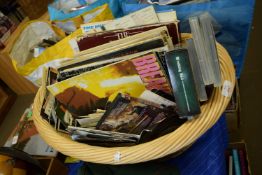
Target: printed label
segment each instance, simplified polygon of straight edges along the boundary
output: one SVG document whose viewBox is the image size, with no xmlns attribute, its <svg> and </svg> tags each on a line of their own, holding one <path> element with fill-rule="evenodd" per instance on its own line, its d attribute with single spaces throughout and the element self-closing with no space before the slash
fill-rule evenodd
<svg viewBox="0 0 262 175">
<path fill-rule="evenodd" d="M 114 161 L 119 162 L 121 158 L 121 153 L 120 152 L 116 152 L 114 156 Z"/>
<path fill-rule="evenodd" d="M 226 97 L 231 97 L 233 90 L 233 86 L 232 82 L 231 82 L 227 80 L 225 80 L 222 88 L 222 95 Z"/>
<path fill-rule="evenodd" d="M 12 145 L 16 144 L 18 140 L 18 135 L 17 135 L 15 136 L 14 136 L 12 141 Z"/>
</svg>

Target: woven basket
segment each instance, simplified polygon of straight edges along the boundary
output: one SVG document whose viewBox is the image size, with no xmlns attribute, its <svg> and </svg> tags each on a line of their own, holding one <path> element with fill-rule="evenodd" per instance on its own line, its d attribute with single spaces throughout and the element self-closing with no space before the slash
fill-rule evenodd
<svg viewBox="0 0 262 175">
<path fill-rule="evenodd" d="M 118 147 L 108 148 L 96 146 L 92 146 L 85 144 L 72 141 L 70 137 L 57 132 L 51 125 L 40 116 L 40 111 L 46 88 L 41 87 L 38 92 L 35 98 L 33 108 L 33 118 L 36 126 L 42 138 L 55 149 L 64 154 L 84 161 L 105 164 L 129 164 L 143 162 L 164 157 L 182 150 L 190 145 L 194 142 L 210 128 L 214 125 L 224 111 L 228 104 L 230 97 L 226 97 L 222 95 L 222 87 L 215 88 L 211 97 L 207 103 L 201 106 L 202 113 L 197 118 L 187 122 L 182 125 L 176 130 L 168 134 L 149 142 L 129 147 Z M 235 84 L 235 70 L 231 59 L 228 53 L 221 45 L 217 43 L 217 48 L 221 67 L 222 83 L 226 80 L 230 81 L 234 87 Z M 181 38 L 185 39 L 191 37 L 191 34 L 183 34 Z"/>
</svg>

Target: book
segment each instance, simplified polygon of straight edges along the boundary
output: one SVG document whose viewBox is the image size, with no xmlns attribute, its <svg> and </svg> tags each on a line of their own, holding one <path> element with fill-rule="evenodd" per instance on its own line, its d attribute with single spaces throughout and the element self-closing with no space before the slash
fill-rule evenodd
<svg viewBox="0 0 262 175">
<path fill-rule="evenodd" d="M 228 165 L 229 163 L 228 168 L 228 175 L 233 175 L 233 158 L 231 154 L 229 157 Z"/>
<path fill-rule="evenodd" d="M 200 66 L 201 71 L 205 85 L 213 85 L 214 87 L 218 87 L 222 85 L 221 74 L 220 66 L 216 45 L 216 40 L 211 20 L 212 19 L 211 14 L 207 13 L 200 14 L 202 15 L 191 17 L 189 19 L 190 26 L 193 36 L 193 40 L 195 44 L 196 52 L 199 60 Z"/>
<path fill-rule="evenodd" d="M 208 97 L 206 91 L 205 86 L 201 72 L 199 61 L 199 60 L 196 53 L 195 47 L 193 41 L 193 39 L 189 39 L 187 40 L 186 40 L 188 52 L 189 54 L 190 63 L 192 68 L 193 74 L 195 81 L 196 88 L 199 100 L 200 101 L 207 101 L 208 99 Z"/>
<path fill-rule="evenodd" d="M 18 149 L 27 153 L 31 155 L 40 156 L 55 156 L 57 155 L 57 151 L 55 150 L 46 143 L 40 136 L 32 119 L 32 110 L 33 109 L 30 108 L 26 109 L 20 120 L 14 129 L 6 142 L 4 146 L 8 147 L 12 147 Z"/>
<path fill-rule="evenodd" d="M 199 59 L 200 67 L 204 83 L 206 84 L 204 85 L 212 85 L 213 83 L 213 77 L 214 77 L 210 61 L 210 59 L 207 54 L 206 45 L 203 35 L 203 31 L 199 22 L 199 18 L 195 16 L 189 18 L 189 22 L 191 30 L 196 51 L 198 59 Z"/>
<path fill-rule="evenodd" d="M 167 79 L 157 59 L 157 56 L 153 53 L 148 53 L 148 54 L 102 67 L 76 76 L 46 87 L 64 107 L 74 116 L 80 116 L 87 115 L 94 112 L 97 109 L 105 109 L 107 102 L 110 98 L 112 99 L 120 92 L 124 92 L 129 94 L 134 97 L 138 97 L 146 89 L 151 90 L 156 89 L 171 94 L 171 88 Z"/>
<path fill-rule="evenodd" d="M 200 106 L 196 90 L 195 83 L 190 63 L 187 49 L 181 48 L 177 48 L 177 49 L 166 53 L 166 62 L 168 69 L 169 76 L 174 95 L 178 112 L 178 114 L 182 117 L 187 117 L 185 118 L 191 117 L 195 115 L 200 114 L 201 110 L 200 111 Z"/>
<path fill-rule="evenodd" d="M 222 85 L 221 74 L 219 59 L 218 57 L 216 44 L 216 40 L 212 24 L 211 19 L 212 18 L 210 14 L 208 13 L 204 13 L 199 16 L 199 20 L 201 27 L 203 31 L 203 35 L 205 43 L 206 53 L 208 57 L 210 62 L 211 68 L 213 75 L 213 79 L 214 87 L 218 87 Z"/>
<path fill-rule="evenodd" d="M 232 149 L 232 153 L 234 165 L 234 169 L 235 175 L 241 175 L 240 163 L 239 158 L 239 157 L 237 149 Z"/>
<path fill-rule="evenodd" d="M 248 175 L 249 173 L 248 172 L 247 163 L 247 159 L 246 158 L 244 149 L 240 149 L 238 150 L 239 156 L 239 158 L 241 170 L 242 175 Z"/>
</svg>

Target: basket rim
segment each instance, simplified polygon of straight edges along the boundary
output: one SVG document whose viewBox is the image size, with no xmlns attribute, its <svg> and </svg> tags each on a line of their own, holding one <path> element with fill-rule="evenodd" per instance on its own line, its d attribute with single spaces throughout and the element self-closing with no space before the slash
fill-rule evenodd
<svg viewBox="0 0 262 175">
<path fill-rule="evenodd" d="M 230 100 L 231 96 L 226 97 L 222 95 L 222 87 L 215 88 L 211 97 L 207 103 L 201 106 L 201 114 L 196 118 L 186 122 L 174 131 L 151 141 L 137 145 L 128 147 L 112 147 L 110 148 L 97 146 L 93 146 L 86 144 L 73 141 L 69 137 L 59 133 L 46 121 L 40 116 L 40 112 L 42 103 L 46 89 L 42 86 L 38 91 L 33 104 L 33 119 L 40 136 L 51 146 L 58 151 L 64 154 L 84 161 L 105 164 L 130 164 L 148 161 L 160 158 L 176 152 L 192 144 L 210 128 L 214 125 L 226 108 Z M 222 82 L 229 81 L 232 83 L 232 89 L 234 88 L 236 79 L 235 76 L 235 70 L 231 59 L 228 53 L 224 47 L 217 42 L 217 52 L 218 52 L 221 71 Z M 185 39 L 191 38 L 191 34 L 182 34 L 182 38 Z"/>
</svg>

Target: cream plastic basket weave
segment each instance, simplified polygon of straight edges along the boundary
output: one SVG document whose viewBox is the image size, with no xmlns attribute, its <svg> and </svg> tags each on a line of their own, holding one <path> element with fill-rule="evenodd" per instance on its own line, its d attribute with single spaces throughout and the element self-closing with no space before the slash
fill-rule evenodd
<svg viewBox="0 0 262 175">
<path fill-rule="evenodd" d="M 149 142 L 129 147 L 117 147 L 109 148 L 97 146 L 93 146 L 86 144 L 76 142 L 71 140 L 69 136 L 59 133 L 46 121 L 40 116 L 41 107 L 46 89 L 41 86 L 35 98 L 33 108 L 33 118 L 38 131 L 44 140 L 55 149 L 64 154 L 84 161 L 105 164 L 129 164 L 149 161 L 155 159 L 161 158 L 168 155 L 178 152 L 188 147 L 193 143 L 210 128 L 214 125 L 226 108 L 231 98 L 231 94 L 223 93 L 223 88 L 224 87 L 215 88 L 209 101 L 205 104 L 201 106 L 201 114 L 196 118 L 183 124 L 176 130 L 168 134 Z M 235 70 L 231 59 L 227 51 L 217 42 L 217 49 L 219 57 L 222 78 L 222 82 L 228 81 L 227 86 L 224 90 L 227 92 L 233 89 L 235 85 Z M 191 34 L 183 34 L 182 39 L 190 38 Z"/>
</svg>

